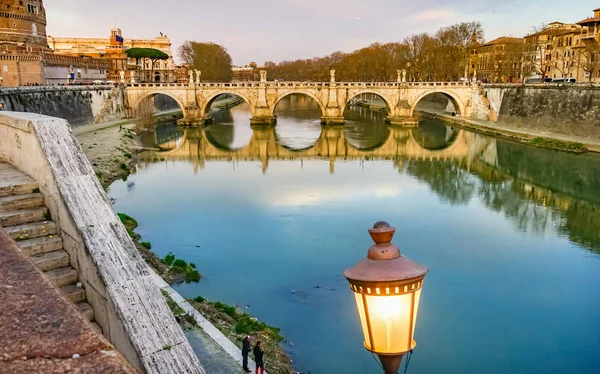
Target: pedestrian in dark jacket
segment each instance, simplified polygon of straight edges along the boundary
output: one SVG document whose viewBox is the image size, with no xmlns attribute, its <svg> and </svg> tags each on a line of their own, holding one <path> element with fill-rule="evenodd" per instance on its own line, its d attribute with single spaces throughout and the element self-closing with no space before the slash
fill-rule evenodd
<svg viewBox="0 0 600 374">
<path fill-rule="evenodd" d="M 252 371 L 248 368 L 248 355 L 251 350 L 251 345 L 250 341 L 251 339 L 249 335 L 247 335 L 243 340 L 242 354 L 243 360 L 243 367 L 244 371 L 248 372 L 248 373 Z"/>
<path fill-rule="evenodd" d="M 263 357 L 264 353 L 263 349 L 262 342 L 259 341 L 255 346 L 253 351 L 255 359 L 256 367 L 256 369 L 255 374 L 259 374 L 259 367 L 260 369 L 260 374 L 264 374 L 264 364 Z"/>
</svg>

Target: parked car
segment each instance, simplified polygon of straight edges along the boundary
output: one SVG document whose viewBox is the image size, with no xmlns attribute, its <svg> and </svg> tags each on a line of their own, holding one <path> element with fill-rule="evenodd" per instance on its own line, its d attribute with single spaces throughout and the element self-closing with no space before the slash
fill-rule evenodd
<svg viewBox="0 0 600 374">
<path fill-rule="evenodd" d="M 575 83 L 577 82 L 575 78 L 557 78 L 552 80 L 552 83 Z"/>
</svg>

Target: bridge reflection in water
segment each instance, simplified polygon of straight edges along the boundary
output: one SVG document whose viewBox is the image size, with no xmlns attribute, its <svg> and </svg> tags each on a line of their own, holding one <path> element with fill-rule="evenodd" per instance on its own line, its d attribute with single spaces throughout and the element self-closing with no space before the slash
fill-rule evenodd
<svg viewBox="0 0 600 374">
<path fill-rule="evenodd" d="M 316 140 L 303 149 L 297 149 L 281 143 L 286 140 L 272 127 L 247 128 L 248 143 L 236 149 L 231 147 L 234 142 L 233 126 L 223 128 L 221 133 L 202 128 L 182 129 L 175 126 L 161 126 L 145 140 L 147 146 L 152 146 L 157 149 L 140 154 L 140 169 L 147 163 L 169 160 L 191 162 L 195 173 L 204 168 L 206 162 L 211 160 L 232 161 L 257 161 L 262 163 L 262 171 L 266 173 L 270 160 L 299 160 L 320 159 L 329 160 L 330 173 L 335 173 L 335 160 L 391 160 L 397 170 L 424 182 L 443 200 L 454 205 L 466 204 L 477 197 L 489 209 L 506 215 L 521 231 L 542 233 L 555 229 L 576 244 L 600 254 L 600 159 L 592 155 L 575 155 L 534 148 L 449 127 L 435 121 L 422 121 L 418 128 L 386 126 L 382 129 L 366 128 L 350 123 L 344 127 L 318 127 L 312 130 L 319 131 Z M 378 136 L 359 136 L 360 131 L 371 131 Z"/>
<path fill-rule="evenodd" d="M 306 149 L 292 149 L 280 143 L 273 125 L 263 127 L 253 127 L 249 143 L 245 146 L 237 149 L 228 149 L 221 141 L 225 140 L 231 143 L 231 139 L 216 138 L 206 128 L 201 128 L 156 132 L 156 144 L 160 150 L 144 152 L 139 159 L 143 161 L 172 160 L 192 161 L 195 172 L 205 167 L 205 162 L 209 160 L 228 160 L 261 161 L 263 173 L 268 169 L 268 160 L 330 159 L 330 172 L 334 173 L 335 159 L 352 160 L 384 159 L 389 160 L 417 159 L 430 160 L 464 160 L 468 163 L 474 157 L 483 153 L 489 148 L 494 149 L 494 139 L 461 130 L 448 130 L 449 136 L 444 131 L 444 140 L 447 136 L 449 141 L 443 147 L 436 143 L 436 147 L 428 149 L 429 144 L 434 136 L 421 130 L 392 126 L 381 132 L 381 138 L 369 141 L 374 144 L 361 144 L 348 138 L 342 126 L 323 127 L 317 141 Z"/>
</svg>

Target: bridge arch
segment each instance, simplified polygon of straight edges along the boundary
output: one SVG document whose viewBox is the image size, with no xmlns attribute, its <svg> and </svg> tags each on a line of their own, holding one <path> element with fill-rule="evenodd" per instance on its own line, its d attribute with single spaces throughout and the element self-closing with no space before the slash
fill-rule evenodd
<svg viewBox="0 0 600 374">
<path fill-rule="evenodd" d="M 224 91 L 219 91 L 211 93 L 204 97 L 204 101 L 201 105 L 201 115 L 209 114 L 210 108 L 214 102 L 216 98 L 224 94 L 228 94 L 240 97 L 249 105 L 251 113 L 253 108 L 252 101 L 244 93 L 238 92 L 232 92 L 232 90 L 222 90 Z M 253 113 L 250 114 L 253 116 L 255 114 Z"/>
<path fill-rule="evenodd" d="M 274 117 L 276 109 L 278 105 L 283 99 L 292 95 L 300 95 L 307 96 L 313 99 L 318 105 L 321 111 L 321 116 L 325 115 L 325 106 L 317 95 L 310 91 L 312 90 L 307 90 L 303 92 L 294 91 L 293 89 L 288 91 L 284 91 L 279 93 L 274 102 L 272 106 L 272 114 Z"/>
<path fill-rule="evenodd" d="M 140 113 L 140 107 L 145 101 L 157 96 L 158 95 L 163 95 L 172 98 L 178 105 L 183 113 L 186 107 L 180 98 L 176 95 L 172 93 L 167 90 L 150 90 L 146 91 L 144 90 L 136 95 L 134 100 L 130 103 L 130 107 L 133 112 L 131 117 L 137 117 Z"/>
<path fill-rule="evenodd" d="M 460 114 L 463 116 L 466 114 L 466 109 L 465 105 L 460 98 L 460 97 L 453 92 L 449 90 L 439 89 L 430 89 L 432 90 L 427 90 L 422 93 L 416 97 L 411 106 L 410 112 L 410 116 L 413 116 L 416 108 L 419 102 L 426 97 L 430 95 L 438 93 L 442 94 L 448 98 L 453 104 Z"/>
<path fill-rule="evenodd" d="M 395 105 L 391 101 L 386 95 L 371 89 L 366 89 L 362 90 L 349 90 L 342 111 L 343 116 L 345 112 L 352 100 L 360 95 L 367 94 L 375 95 L 376 96 L 383 100 L 384 104 L 385 103 L 388 114 L 391 114 L 393 109 Z"/>
</svg>

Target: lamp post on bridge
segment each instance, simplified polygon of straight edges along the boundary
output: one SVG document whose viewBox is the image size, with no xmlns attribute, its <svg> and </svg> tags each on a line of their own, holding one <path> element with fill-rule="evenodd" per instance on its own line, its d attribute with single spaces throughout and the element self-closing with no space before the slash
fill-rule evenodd
<svg viewBox="0 0 600 374">
<path fill-rule="evenodd" d="M 380 221 L 375 223 L 369 233 L 375 244 L 370 247 L 366 258 L 353 267 L 345 271 L 344 275 L 347 279 L 354 294 L 365 341 L 364 345 L 367 350 L 378 355 L 385 374 L 397 374 L 403 356 L 414 349 L 416 343 L 413 339 L 423 281 L 428 269 L 424 266 L 420 265 L 401 255 L 399 248 L 390 242 L 396 230 L 386 222 Z"/>
</svg>

